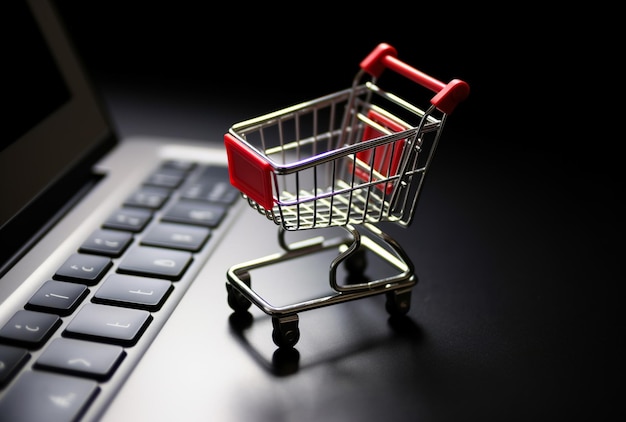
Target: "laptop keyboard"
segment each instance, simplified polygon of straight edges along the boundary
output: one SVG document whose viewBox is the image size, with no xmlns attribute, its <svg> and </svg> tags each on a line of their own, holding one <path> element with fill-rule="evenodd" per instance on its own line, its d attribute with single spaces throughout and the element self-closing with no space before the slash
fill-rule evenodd
<svg viewBox="0 0 626 422">
<path fill-rule="evenodd" d="M 157 168 L 132 195 L 91 234 L 40 287 L 0 330 L 0 390 L 3 394 L 0 404 L 0 418 L 15 421 L 25 420 L 70 421 L 79 419 L 92 404 L 105 385 L 114 384 L 125 360 L 133 348 L 140 348 L 146 331 L 156 317 L 164 321 L 175 306 L 165 306 L 176 289 L 191 282 L 188 270 L 193 261 L 211 242 L 214 233 L 239 195 L 239 191 L 229 184 L 227 167 L 179 161 L 165 161 Z"/>
</svg>

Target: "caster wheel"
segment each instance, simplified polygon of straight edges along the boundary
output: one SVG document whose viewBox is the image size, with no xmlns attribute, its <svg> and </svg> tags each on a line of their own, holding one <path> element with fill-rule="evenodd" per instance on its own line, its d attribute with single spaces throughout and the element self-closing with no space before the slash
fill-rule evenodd
<svg viewBox="0 0 626 422">
<path fill-rule="evenodd" d="M 411 291 L 407 292 L 399 293 L 394 291 L 386 293 L 386 300 L 385 307 L 387 312 L 392 316 L 402 316 L 407 314 L 410 309 L 411 301 Z"/>
<path fill-rule="evenodd" d="M 351 276 L 361 276 L 364 274 L 368 264 L 366 250 L 364 249 L 358 249 L 347 257 L 344 263 L 346 269 Z"/>
<path fill-rule="evenodd" d="M 300 331 L 298 327 L 298 318 L 297 314 L 292 316 L 280 318 L 276 317 L 272 318 L 273 329 L 272 334 L 272 339 L 275 345 L 281 348 L 293 348 L 300 338 Z"/>
<path fill-rule="evenodd" d="M 251 302 L 234 287 L 230 283 L 226 282 L 227 297 L 228 305 L 236 312 L 244 312 L 248 310 L 251 306 Z M 248 273 L 246 273 L 240 278 L 246 285 L 250 286 L 250 277 Z"/>
</svg>

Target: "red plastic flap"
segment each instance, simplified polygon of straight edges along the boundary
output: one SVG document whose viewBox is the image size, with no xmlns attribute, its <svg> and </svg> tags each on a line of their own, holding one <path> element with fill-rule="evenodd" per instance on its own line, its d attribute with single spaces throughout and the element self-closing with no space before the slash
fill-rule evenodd
<svg viewBox="0 0 626 422">
<path fill-rule="evenodd" d="M 272 175 L 273 171 L 271 165 L 253 152 L 233 136 L 226 132 L 224 139 L 227 155 L 230 180 L 231 184 L 257 203 L 267 210 L 271 210 L 274 204 L 274 200 L 272 192 Z"/>
<path fill-rule="evenodd" d="M 405 139 L 401 139 L 394 142 L 394 145 L 389 144 L 381 145 L 373 149 L 365 150 L 357 153 L 357 159 L 365 163 L 370 163 L 372 153 L 374 153 L 372 168 L 385 178 L 396 175 L 404 147 Z M 400 132 L 406 130 L 405 127 L 374 110 L 369 110 L 368 114 L 368 118 L 393 132 Z M 386 134 L 375 128 L 368 125 L 364 130 L 362 141 L 365 141 L 386 135 Z M 369 172 L 363 169 L 357 167 L 355 171 L 358 177 L 365 181 L 369 180 Z M 387 185 L 387 194 L 394 187 L 391 185 Z M 383 185 L 376 185 L 382 190 Z M 376 181 L 376 177 L 373 177 L 373 181 Z"/>
</svg>

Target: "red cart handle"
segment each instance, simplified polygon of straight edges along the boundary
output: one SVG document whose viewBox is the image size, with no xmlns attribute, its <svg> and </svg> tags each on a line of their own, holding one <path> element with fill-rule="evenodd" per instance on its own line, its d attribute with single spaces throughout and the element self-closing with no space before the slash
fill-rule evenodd
<svg viewBox="0 0 626 422">
<path fill-rule="evenodd" d="M 430 101 L 433 105 L 446 114 L 450 114 L 459 103 L 467 98 L 469 94 L 469 85 L 465 82 L 461 80 L 455 79 L 446 84 L 412 67 L 398 59 L 396 49 L 390 45 L 385 43 L 381 43 L 360 63 L 360 67 L 369 74 L 374 77 L 379 77 L 386 68 L 388 68 L 436 93 L 436 94 Z"/>
</svg>

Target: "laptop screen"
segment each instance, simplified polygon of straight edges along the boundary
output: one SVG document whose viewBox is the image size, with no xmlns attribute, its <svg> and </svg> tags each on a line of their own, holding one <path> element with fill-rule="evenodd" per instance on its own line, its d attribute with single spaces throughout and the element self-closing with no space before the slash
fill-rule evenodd
<svg viewBox="0 0 626 422">
<path fill-rule="evenodd" d="M 54 57 L 47 48 L 42 33 L 33 17 L 29 12 L 26 2 L 11 2 L 18 11 L 13 16 L 17 16 L 20 23 L 15 27 L 14 38 L 20 42 L 8 42 L 5 53 L 10 60 L 6 61 L 4 91 L 7 95 L 4 99 L 9 106 L 9 116 L 3 129 L 5 134 L 0 140 L 0 151 L 9 146 L 21 137 L 29 130 L 54 112 L 70 99 L 70 92 L 54 61 Z"/>
<path fill-rule="evenodd" d="M 116 142 L 106 117 L 73 52 L 68 50 L 66 36 L 50 16 L 55 12 L 47 2 L 33 1 L 8 1 L 3 8 L 17 8 L 8 15 L 20 17 L 11 23 L 10 37 L 3 63 L 5 71 L 3 79 L 5 110 L 9 110 L 4 122 L 0 145 L 0 276 L 10 265 L 11 258 L 27 247 L 29 240 L 47 224 L 52 216 L 87 182 L 92 164 Z"/>
</svg>

